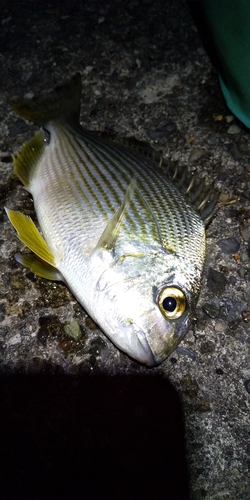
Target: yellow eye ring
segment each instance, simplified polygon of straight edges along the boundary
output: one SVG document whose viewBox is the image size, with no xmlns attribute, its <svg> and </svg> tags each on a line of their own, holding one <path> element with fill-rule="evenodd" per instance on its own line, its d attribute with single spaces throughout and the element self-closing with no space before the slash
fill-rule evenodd
<svg viewBox="0 0 250 500">
<path fill-rule="evenodd" d="M 169 286 L 162 289 L 158 296 L 158 303 L 160 310 L 164 317 L 171 320 L 179 318 L 185 311 L 187 306 L 185 294 L 178 288 Z"/>
</svg>

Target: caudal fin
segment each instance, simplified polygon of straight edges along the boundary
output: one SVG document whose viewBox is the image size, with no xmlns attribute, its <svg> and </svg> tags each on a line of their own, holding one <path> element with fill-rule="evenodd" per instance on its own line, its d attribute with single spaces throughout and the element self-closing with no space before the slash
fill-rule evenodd
<svg viewBox="0 0 250 500">
<path fill-rule="evenodd" d="M 72 78 L 72 79 L 61 86 L 55 88 L 55 90 L 44 96 L 40 96 L 32 99 L 22 98 L 24 99 L 13 99 L 10 104 L 15 111 L 24 118 L 37 124 L 40 126 L 44 126 L 52 121 L 65 118 L 72 122 L 79 123 L 80 111 L 81 85 L 81 77 L 80 73 L 76 73 Z"/>
</svg>

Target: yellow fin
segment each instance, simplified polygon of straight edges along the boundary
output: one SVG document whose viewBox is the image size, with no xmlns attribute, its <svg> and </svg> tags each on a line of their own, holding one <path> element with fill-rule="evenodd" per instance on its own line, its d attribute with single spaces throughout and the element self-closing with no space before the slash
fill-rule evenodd
<svg viewBox="0 0 250 500">
<path fill-rule="evenodd" d="M 29 184 L 36 166 L 44 151 L 45 146 L 43 134 L 39 133 L 26 143 L 23 146 L 20 151 L 14 157 L 14 171 L 15 173 L 27 189 L 29 188 Z"/>
<path fill-rule="evenodd" d="M 54 281 L 63 281 L 63 277 L 57 269 L 38 257 L 37 255 L 33 254 L 27 254 L 23 255 L 19 254 L 15 256 L 16 261 L 20 263 L 24 266 L 30 269 L 35 275 Z"/>
<path fill-rule="evenodd" d="M 132 196 L 136 186 L 136 180 L 134 176 L 128 186 L 128 187 L 121 205 L 116 212 L 112 217 L 105 228 L 96 246 L 93 251 L 94 252 L 99 248 L 112 249 L 114 246 L 119 234 L 119 230 L 127 209 L 131 201 Z"/>
<path fill-rule="evenodd" d="M 5 207 L 6 212 L 10 221 L 16 230 L 18 234 L 19 239 L 32 251 L 39 257 L 46 262 L 55 267 L 54 256 L 47 244 L 41 235 L 33 222 L 30 217 L 28 217 L 21 213 L 17 211 L 10 210 Z"/>
</svg>

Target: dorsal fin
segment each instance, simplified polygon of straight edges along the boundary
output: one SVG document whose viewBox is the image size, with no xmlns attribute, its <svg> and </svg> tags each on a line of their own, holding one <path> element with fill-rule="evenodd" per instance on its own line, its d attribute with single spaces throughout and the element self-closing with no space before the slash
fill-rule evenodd
<svg viewBox="0 0 250 500">
<path fill-rule="evenodd" d="M 100 135 L 110 139 L 118 145 L 124 146 L 131 149 L 141 158 L 149 159 L 154 163 L 157 168 L 161 168 L 171 180 L 187 198 L 194 208 L 200 215 L 206 227 L 207 226 L 219 208 L 225 205 L 234 203 L 237 199 L 236 197 L 230 198 L 230 196 L 226 202 L 219 202 L 220 192 L 216 190 L 213 186 L 209 186 L 205 178 L 201 179 L 196 177 L 195 173 L 190 173 L 186 167 L 182 168 L 164 157 L 162 151 L 154 149 L 150 144 L 138 140 L 134 138 L 123 138 L 116 135 L 110 135 L 106 133 Z"/>
<path fill-rule="evenodd" d="M 165 169 L 166 173 L 188 199 L 196 210 L 200 215 L 206 227 L 207 226 L 219 208 L 225 205 L 235 203 L 238 199 L 235 197 L 228 197 L 228 201 L 220 202 L 220 192 L 213 187 L 208 185 L 205 178 L 197 178 L 195 173 L 190 174 L 185 166 L 182 171 L 178 165 L 173 165 L 164 158 L 163 157 L 161 164 Z"/>
<path fill-rule="evenodd" d="M 79 73 L 76 73 L 71 80 L 44 96 L 39 96 L 32 99 L 22 98 L 24 99 L 15 99 L 11 101 L 12 108 L 20 115 L 28 120 L 33 122 L 41 126 L 44 126 L 50 122 L 55 120 L 66 119 L 74 123 L 79 124 L 80 110 L 81 84 L 81 77 Z"/>
</svg>

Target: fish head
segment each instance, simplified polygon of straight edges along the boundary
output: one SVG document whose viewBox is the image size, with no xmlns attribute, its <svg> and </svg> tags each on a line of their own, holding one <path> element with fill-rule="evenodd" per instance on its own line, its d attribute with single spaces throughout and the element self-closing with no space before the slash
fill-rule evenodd
<svg viewBox="0 0 250 500">
<path fill-rule="evenodd" d="M 166 359 L 177 346 L 188 331 L 199 294 L 199 286 L 201 279 L 201 270 L 191 268 L 186 260 L 180 259 L 163 251 L 161 256 L 159 253 L 141 254 L 127 253 L 111 264 L 100 276 L 96 286 L 92 310 L 97 321 L 108 337 L 122 350 L 131 357 L 139 362 L 148 366 L 156 366 Z"/>
</svg>

